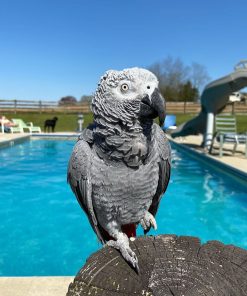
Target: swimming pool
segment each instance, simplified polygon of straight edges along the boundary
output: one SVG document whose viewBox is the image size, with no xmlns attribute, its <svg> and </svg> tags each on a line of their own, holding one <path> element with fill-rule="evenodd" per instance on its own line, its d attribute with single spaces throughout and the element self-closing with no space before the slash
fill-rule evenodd
<svg viewBox="0 0 247 296">
<path fill-rule="evenodd" d="M 79 269 L 90 254 L 101 247 L 94 234 L 85 215 L 80 208 L 66 181 L 67 162 L 75 142 L 59 140 L 31 140 L 8 148 L 0 149 L 1 168 L 0 173 L 0 215 L 1 219 L 0 228 L 0 276 L 67 275 L 74 275 Z M 166 194 L 162 201 L 157 215 L 158 231 L 151 234 L 171 233 L 198 236 L 204 241 L 217 239 L 227 243 L 236 245 L 247 249 L 247 199 L 245 186 L 194 159 L 179 151 L 173 149 L 173 166 L 171 180 Z"/>
</svg>

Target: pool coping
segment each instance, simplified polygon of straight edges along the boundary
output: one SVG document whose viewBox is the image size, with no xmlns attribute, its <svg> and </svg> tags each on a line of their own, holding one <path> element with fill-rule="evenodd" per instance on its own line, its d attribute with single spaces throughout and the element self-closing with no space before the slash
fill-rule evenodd
<svg viewBox="0 0 247 296">
<path fill-rule="evenodd" d="M 64 140 L 69 139 L 77 140 L 78 136 L 79 138 L 80 133 L 64 132 L 60 132 L 62 133 L 38 133 L 32 134 L 28 133 L 16 134 L 7 134 L 8 138 L 4 139 L 6 138 L 2 139 L 0 136 L 0 149 L 2 148 L 6 148 L 12 146 L 16 144 L 22 143 L 28 140 L 33 139 L 50 139 L 48 140 L 57 139 L 62 139 L 60 140 L 66 139 Z"/>
<path fill-rule="evenodd" d="M 74 280 L 74 276 L 31 276 L 29 277 L 0 277 L 0 290 L 1 296 L 36 296 L 34 295 L 41 296 L 59 296 L 64 295 L 67 293 L 69 285 Z"/>
<path fill-rule="evenodd" d="M 31 134 L 26 134 L 24 135 L 18 135 L 17 137 L 4 140 L 1 140 L 0 143 L 0 148 L 3 148 L 15 145 L 16 144 L 18 144 L 26 141 L 30 139 L 31 138 Z"/>
<path fill-rule="evenodd" d="M 31 134 L 31 136 L 35 138 L 40 138 L 38 137 L 43 138 L 78 138 L 81 133 L 70 133 L 62 132 L 60 133 L 43 133 Z"/>
<path fill-rule="evenodd" d="M 169 138 L 169 140 L 172 144 L 175 147 L 181 150 L 198 160 L 219 171 L 231 177 L 235 177 L 233 178 L 238 181 L 244 182 L 244 185 L 247 186 L 247 173 L 221 161 L 214 158 L 207 154 L 202 151 L 197 150 L 180 143 L 178 143 L 172 139 Z"/>
<path fill-rule="evenodd" d="M 193 157 L 203 162 L 217 170 L 217 169 L 231 177 L 235 177 L 235 179 L 239 180 L 246 183 L 245 185 L 247 186 L 247 173 L 231 165 L 225 163 L 212 157 L 209 155 L 204 153 L 203 151 L 197 150 L 189 146 L 177 142 L 173 139 L 169 137 L 169 141 L 177 148 L 182 150 L 189 154 Z M 72 139 L 76 140 L 81 133 L 75 132 L 61 132 L 59 133 L 40 133 L 19 135 L 13 139 L 9 139 L 0 141 L 0 148 L 4 148 L 18 144 L 31 139 Z"/>
</svg>

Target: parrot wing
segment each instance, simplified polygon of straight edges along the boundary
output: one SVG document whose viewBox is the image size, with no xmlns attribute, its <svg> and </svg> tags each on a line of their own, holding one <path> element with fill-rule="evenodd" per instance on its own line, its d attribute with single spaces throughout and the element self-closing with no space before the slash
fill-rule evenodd
<svg viewBox="0 0 247 296">
<path fill-rule="evenodd" d="M 171 150 L 169 142 L 165 135 L 165 134 L 160 128 L 158 125 L 155 125 L 155 148 L 158 151 L 159 177 L 157 189 L 155 194 L 153 197 L 151 205 L 148 211 L 154 216 L 156 215 L 159 205 L 161 199 L 167 188 L 169 181 L 170 177 L 171 165 Z M 148 232 L 150 228 L 145 231 L 146 234 Z"/>
<path fill-rule="evenodd" d="M 90 176 L 90 168 L 91 164 L 92 152 L 90 145 L 83 139 L 83 135 L 81 135 L 78 142 L 75 146 L 70 159 L 68 166 L 67 176 L 67 180 L 71 187 L 80 205 L 87 215 L 91 225 L 102 244 L 106 241 L 105 232 L 99 224 L 93 208 L 92 195 L 92 184 Z"/>
</svg>

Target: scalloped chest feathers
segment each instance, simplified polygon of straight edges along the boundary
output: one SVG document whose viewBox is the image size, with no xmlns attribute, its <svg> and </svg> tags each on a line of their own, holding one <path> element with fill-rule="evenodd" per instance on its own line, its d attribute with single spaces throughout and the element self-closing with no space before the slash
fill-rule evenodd
<svg viewBox="0 0 247 296">
<path fill-rule="evenodd" d="M 149 160 L 145 165 L 141 165 L 137 170 L 126 166 L 122 166 L 116 167 L 107 165 L 96 155 L 93 157 L 91 169 L 92 191 L 93 204 L 97 217 L 101 223 L 105 223 L 113 218 L 122 224 L 127 224 L 137 222 L 143 217 L 144 213 L 148 209 L 151 204 L 152 200 L 157 188 L 159 176 L 159 169 L 157 159 L 157 152 L 153 150 Z"/>
</svg>

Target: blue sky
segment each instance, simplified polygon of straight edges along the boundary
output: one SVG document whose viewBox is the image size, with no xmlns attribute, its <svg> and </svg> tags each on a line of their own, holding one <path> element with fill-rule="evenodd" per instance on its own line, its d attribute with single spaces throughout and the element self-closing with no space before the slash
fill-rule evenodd
<svg viewBox="0 0 247 296">
<path fill-rule="evenodd" d="M 101 75 L 108 69 L 120 69 L 134 66 L 147 67 L 155 62 L 160 61 L 170 55 L 175 58 L 179 57 L 186 65 L 195 62 L 205 65 L 211 78 L 216 79 L 231 72 L 235 64 L 241 59 L 247 59 L 247 21 L 246 17 L 247 5 L 247 0 L 153 0 L 66 0 L 0 0 L 0 99 L 34 99 L 57 100 L 66 95 L 73 95 L 78 99 L 84 94 L 91 94 L 95 89 Z"/>
</svg>

